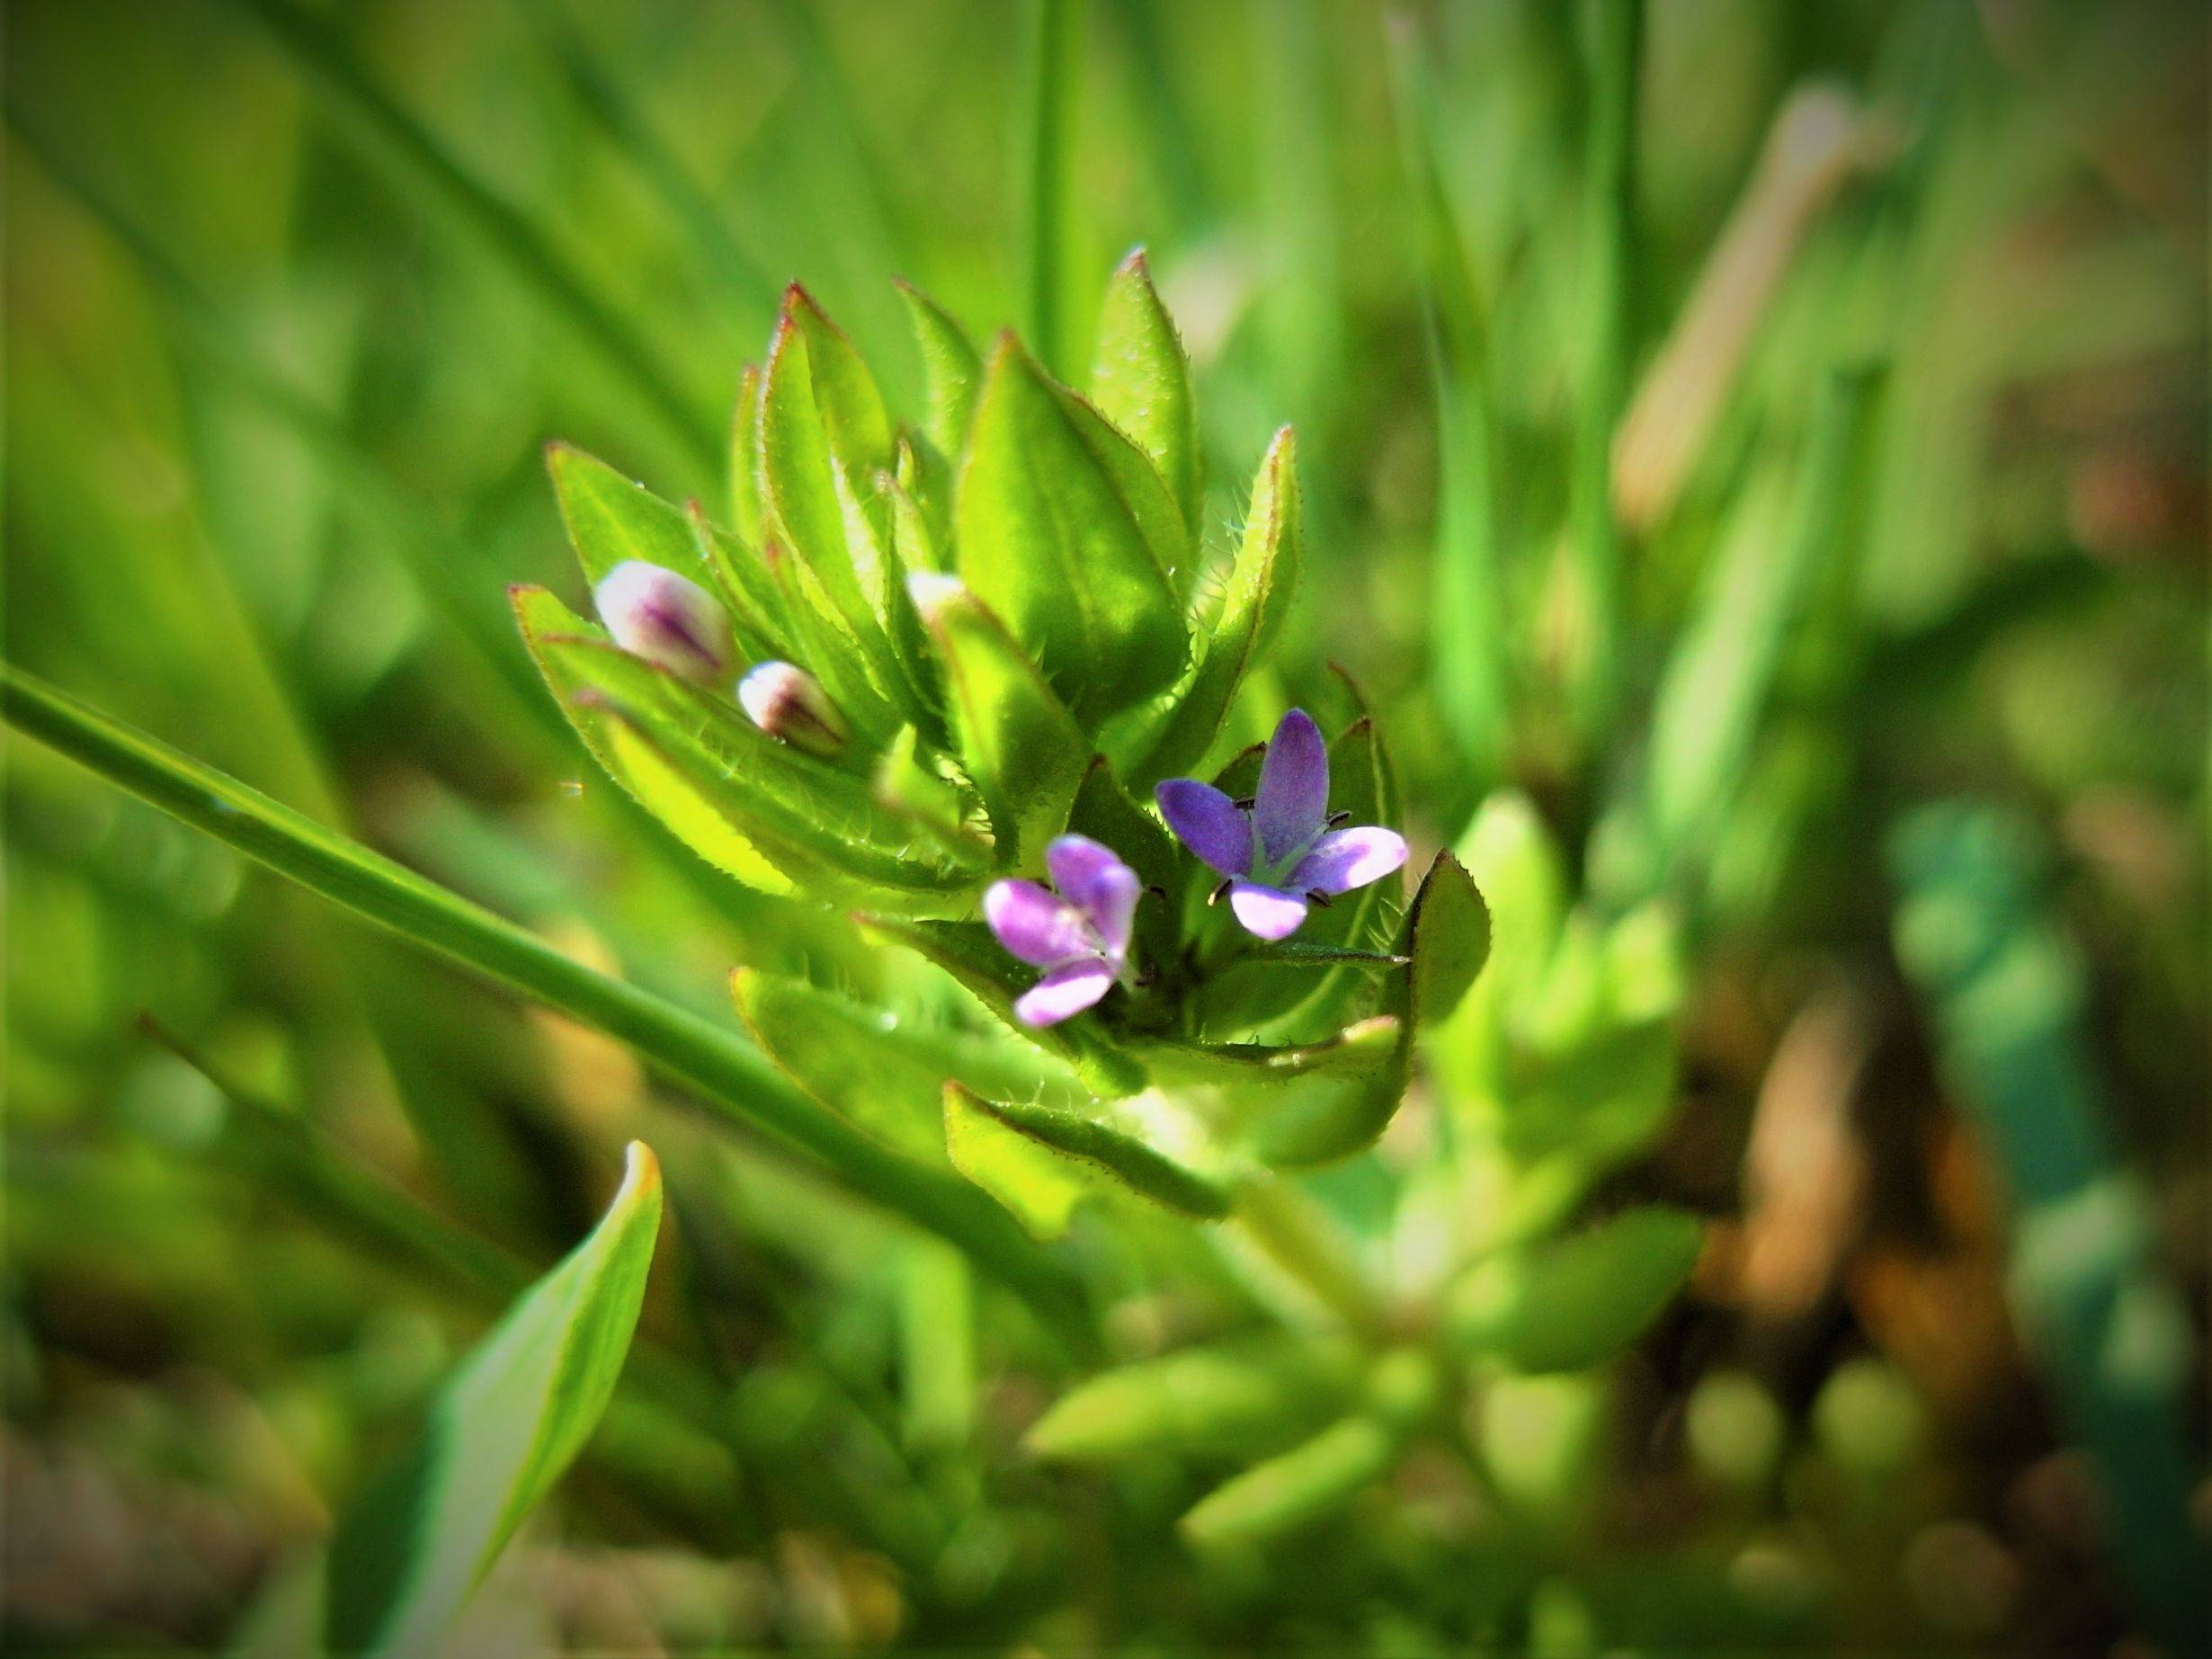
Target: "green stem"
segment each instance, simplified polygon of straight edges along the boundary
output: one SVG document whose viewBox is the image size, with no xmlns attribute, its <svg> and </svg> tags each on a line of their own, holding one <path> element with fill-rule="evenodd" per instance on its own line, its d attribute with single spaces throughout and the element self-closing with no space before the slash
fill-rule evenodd
<svg viewBox="0 0 2212 1659">
<path fill-rule="evenodd" d="M 1612 448 L 1627 396 L 1631 342 L 1631 282 L 1637 92 L 1642 17 L 1642 0 L 1593 0 L 1589 151 L 1585 180 L 1582 338 L 1590 352 L 1571 475 L 1570 520 L 1586 622 L 1573 697 L 1586 742 L 1594 746 L 1604 744 L 1618 711 L 1625 629 L 1622 538 L 1612 504 Z"/>
<path fill-rule="evenodd" d="M 516 925 L 216 771 L 106 717 L 11 664 L 0 664 L 0 717 L 109 780 L 407 941 L 429 948 L 635 1048 L 657 1073 L 695 1092 L 727 1116 L 811 1157 L 859 1195 L 946 1239 L 1025 1300 L 1048 1327 L 1081 1353 L 1093 1345 L 1080 1291 L 1067 1271 L 1038 1250 L 990 1200 L 964 1182 L 898 1156 L 807 1099 L 736 1036 L 697 1015 L 575 961 Z"/>
</svg>

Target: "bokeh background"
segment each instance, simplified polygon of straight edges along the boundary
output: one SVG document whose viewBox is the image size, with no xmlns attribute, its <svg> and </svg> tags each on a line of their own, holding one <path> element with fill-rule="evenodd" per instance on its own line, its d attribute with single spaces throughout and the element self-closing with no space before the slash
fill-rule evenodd
<svg viewBox="0 0 2212 1659">
<path fill-rule="evenodd" d="M 1360 0 L 1089 0 L 1040 55 L 1035 6 L 1009 1 L 13 0 L 4 9 L 6 656 L 640 981 L 720 1016 L 727 968 L 754 962 L 867 992 L 882 970 L 841 919 L 736 891 L 605 801 L 512 636 L 504 584 L 577 588 L 541 468 L 544 442 L 568 437 L 675 498 L 721 499 L 728 406 L 794 277 L 860 339 L 896 404 L 916 407 L 921 379 L 892 277 L 1076 369 L 1107 270 L 1144 243 L 1193 357 L 1223 517 L 1276 424 L 1297 422 L 1312 522 L 1287 692 L 1350 669 L 1396 743 L 1420 843 L 1449 839 L 1489 787 L 1524 788 L 1586 860 L 1590 887 L 1677 885 L 1699 918 L 1683 1099 L 1643 1183 L 1722 1218 L 1689 1298 L 1622 1370 L 1614 1432 L 1554 1538 L 1584 1589 L 1548 1626 L 1672 1651 L 1734 1638 L 1723 1604 L 1757 1603 L 1792 1645 L 2154 1652 L 2119 1561 L 2203 1536 L 2208 1261 L 2206 15 L 2191 3 L 1652 0 L 1643 27 L 1622 338 L 1589 305 L 1592 92 L 1579 10 L 1531 0 L 1390 7 Z M 1469 1583 L 1495 1549 L 1448 1469 L 1402 1493 L 1393 1530 L 1281 1576 L 1191 1564 L 1172 1539 L 1173 1470 L 1114 1483 L 1041 1474 L 1014 1444 L 1048 1395 L 1015 1343 L 986 1347 L 975 1431 L 950 1450 L 900 1418 L 896 1234 L 803 1177 L 655 1100 L 626 1055 L 389 944 L 14 737 L 6 741 L 5 1550 L 0 1635 L 51 1651 L 219 1649 L 284 1595 L 298 1561 L 509 1287 L 589 1225 L 626 1134 L 653 1125 L 686 1244 L 647 1316 L 729 1360 L 744 1455 L 619 1403 L 582 1471 L 476 1615 L 525 1650 L 772 1646 L 1168 1652 L 1209 1646 L 1407 1653 L 1540 1636 L 1485 1625 Z M 1608 825 L 1619 780 L 1717 718 L 1684 639 L 1774 665 L 1756 739 L 1679 868 Z M 2025 1039 L 1931 968 L 1910 907 L 1955 879 L 1990 926 L 2045 946 L 2057 1012 Z M 1628 628 L 1604 648 L 1619 714 L 1594 730 L 1574 716 L 1577 476 L 1621 526 Z M 1811 432 L 1840 372 L 1866 409 L 1816 574 L 1794 608 L 1766 602 Z M 2126 1298 L 2125 1351 L 2087 1356 L 2021 1331 L 2007 1290 L 2085 1260 Z M 1616 372 L 1626 409 L 1605 473 L 1576 442 L 1589 385 Z M 2075 1201 L 2074 1228 L 2026 1251 L 2006 1217 L 2037 1193 Z"/>
</svg>

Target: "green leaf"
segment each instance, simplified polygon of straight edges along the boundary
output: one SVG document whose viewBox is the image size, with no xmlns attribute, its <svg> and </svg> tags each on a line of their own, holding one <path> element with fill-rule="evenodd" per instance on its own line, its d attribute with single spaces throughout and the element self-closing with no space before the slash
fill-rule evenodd
<svg viewBox="0 0 2212 1659">
<path fill-rule="evenodd" d="M 758 366 L 748 364 L 742 370 L 731 430 L 728 486 L 732 523 L 744 541 L 757 549 L 765 541 L 765 516 L 759 486 L 759 455 L 763 379 Z"/>
<path fill-rule="evenodd" d="M 100 714 L 11 665 L 0 665 L 0 710 L 9 723 L 174 816 L 388 930 L 518 991 L 634 1049 L 658 1073 L 731 1118 L 800 1153 L 859 1196 L 942 1236 L 1022 1297 L 1052 1330 L 1080 1352 L 1094 1345 L 1081 1289 L 1065 1271 L 1028 1246 L 998 1209 L 961 1181 L 899 1158 L 807 1099 L 735 1035 L 684 1009 L 577 962 L 522 928 L 196 761 Z"/>
<path fill-rule="evenodd" d="M 796 661 L 798 656 L 780 587 L 772 568 L 757 549 L 709 522 L 695 502 L 686 511 L 696 549 L 732 615 L 741 647 L 749 661 Z"/>
<path fill-rule="evenodd" d="M 754 969 L 740 968 L 731 977 L 732 995 L 741 1018 L 761 1049 L 810 1096 L 887 1144 L 930 1163 L 944 1158 L 941 1093 L 949 1076 L 976 1090 L 1071 1107 L 1091 1097 L 1066 1070 L 1030 1047 L 938 1029 L 867 1008 L 811 986 Z"/>
<path fill-rule="evenodd" d="M 1242 1472 L 1211 1492 L 1182 1517 L 1179 1528 L 1192 1544 L 1203 1548 L 1262 1543 L 1340 1508 L 1389 1471 L 1398 1454 L 1398 1439 L 1392 1430 L 1369 1416 L 1345 1417 L 1297 1448 Z"/>
<path fill-rule="evenodd" d="M 510 592 L 522 632 L 562 712 L 602 767 L 650 814 L 701 858 L 751 887 L 784 896 L 795 891 L 796 880 L 785 865 L 794 860 L 797 850 L 773 842 L 767 846 L 725 816 L 711 793 L 678 763 L 640 736 L 610 709 L 584 696 L 589 685 L 562 656 L 540 656 L 533 642 L 543 634 L 603 638 L 543 589 L 516 588 Z M 796 861 L 802 871 L 810 868 L 801 856 Z"/>
<path fill-rule="evenodd" d="M 855 556 L 867 549 L 867 539 L 849 536 L 845 499 L 855 489 L 854 476 L 865 478 L 891 462 L 888 426 L 879 397 L 844 339 L 796 283 L 788 291 L 763 373 L 758 455 L 760 491 L 767 524 L 765 537 L 788 548 L 807 565 L 854 635 L 864 641 L 880 627 L 870 600 L 880 597 L 881 572 L 861 570 Z"/>
<path fill-rule="evenodd" d="M 1187 687 L 1182 688 L 1163 727 L 1132 774 L 1134 786 L 1143 788 L 1169 777 L 1184 775 L 1203 758 L 1221 731 L 1237 691 L 1250 671 L 1265 660 L 1280 633 L 1294 596 L 1301 558 L 1300 505 L 1295 470 L 1295 440 L 1287 426 L 1276 434 L 1255 478 L 1244 538 L 1229 574 L 1218 617 L 1203 633 L 1198 666 Z"/>
<path fill-rule="evenodd" d="M 1264 1083 L 1291 1078 L 1361 1075 L 1390 1062 L 1401 1045 L 1402 1021 L 1394 1015 L 1380 1015 L 1358 1022 L 1319 1042 L 1284 1047 L 1253 1044 L 1189 1044 L 1148 1040 L 1136 1045 L 1152 1078 L 1163 1085 L 1196 1086 Z"/>
<path fill-rule="evenodd" d="M 546 447 L 547 461 L 565 525 L 588 580 L 595 586 L 617 565 L 634 558 L 697 577 L 700 573 L 701 556 L 681 509 L 654 495 L 595 456 L 557 440 Z"/>
<path fill-rule="evenodd" d="M 1008 1126 L 985 1110 L 977 1096 L 949 1082 L 941 1095 L 945 1147 L 952 1164 L 977 1187 L 1005 1208 L 1033 1237 L 1045 1242 L 1066 1234 L 1076 1208 L 1093 1191 L 1090 1175 L 1057 1153 Z"/>
<path fill-rule="evenodd" d="M 1183 670 L 1189 656 L 1183 620 L 1168 573 L 1187 556 L 1187 539 L 1173 503 L 1150 462 L 1090 406 L 1051 381 L 1011 336 L 1005 336 L 989 363 L 956 489 L 955 533 L 959 575 L 1031 654 L 1080 720 L 1094 723 L 1167 688 Z"/>
<path fill-rule="evenodd" d="M 861 778 L 769 736 L 720 697 L 615 647 L 540 590 L 517 590 L 516 603 L 529 645 L 589 743 L 596 738 L 617 765 L 636 769 L 641 748 L 666 763 L 689 785 L 682 823 L 693 828 L 693 805 L 703 806 L 754 847 L 790 881 L 823 902 L 923 905 L 938 914 L 956 914 L 970 906 L 980 863 L 962 871 L 916 852 L 910 825 L 894 820 Z M 610 711 L 619 718 L 629 736 L 611 738 Z"/>
<path fill-rule="evenodd" d="M 1306 1342 L 1276 1342 L 1235 1349 L 1198 1348 L 1110 1370 L 1077 1384 L 1032 1424 L 1023 1441 L 1030 1454 L 1054 1461 L 1110 1464 L 1161 1451 L 1208 1458 L 1263 1451 L 1316 1428 L 1350 1398 L 1350 1369 L 1345 1354 Z"/>
<path fill-rule="evenodd" d="M 1136 1059 L 1118 1047 L 1092 1017 L 1084 1016 L 1044 1028 L 1022 1026 L 1012 1012 L 1012 1003 L 1032 984 L 1035 971 L 1008 954 L 982 923 L 906 920 L 873 915 L 861 918 L 870 932 L 914 950 L 941 968 L 1016 1034 L 1065 1061 L 1094 1094 L 1110 1099 L 1132 1094 L 1146 1087 L 1146 1076 Z"/>
<path fill-rule="evenodd" d="M 1092 1117 L 1049 1106 L 1020 1101 L 997 1102 L 973 1095 L 956 1082 L 947 1084 L 948 1102 L 955 1092 L 967 1096 L 965 1106 L 982 1112 L 1055 1155 L 1109 1175 L 1130 1191 L 1166 1208 L 1198 1219 L 1217 1220 L 1228 1215 L 1234 1200 L 1227 1184 L 1164 1154 L 1143 1140 Z"/>
<path fill-rule="evenodd" d="M 911 284 L 902 281 L 896 284 L 907 305 L 923 365 L 927 393 L 927 412 L 923 431 L 941 454 L 950 459 L 962 453 L 981 379 L 981 359 L 967 334 L 947 310 Z"/>
<path fill-rule="evenodd" d="M 334 1650 L 406 1655 L 432 1651 L 524 1517 L 541 1501 L 580 1451 L 611 1398 L 636 1325 L 660 1221 L 662 1199 L 657 1164 L 642 1143 L 631 1142 L 624 1180 L 602 1221 L 572 1255 L 529 1290 L 440 1390 L 422 1438 L 407 1456 L 347 1510 L 332 1541 L 327 1574 L 326 1637 Z"/>
<path fill-rule="evenodd" d="M 1583 1370 L 1610 1359 L 1646 1329 L 1675 1298 L 1694 1265 L 1703 1244 L 1701 1219 L 1682 1210 L 1650 1206 L 1624 1210 L 1580 1233 L 1518 1253 L 1500 1252 L 1483 1260 L 1463 1276 L 1451 1293 L 1448 1322 L 1455 1340 L 1467 1348 L 1496 1356 L 1520 1372 Z"/>
<path fill-rule="evenodd" d="M 1112 274 L 1102 306 L 1090 384 L 1091 396 L 1098 409 L 1147 455 L 1158 469 L 1193 541 L 1201 529 L 1203 503 L 1202 459 L 1189 361 L 1176 329 L 1153 282 L 1143 248 L 1132 251 Z M 1196 570 L 1188 566 L 1182 574 L 1186 588 Z"/>
<path fill-rule="evenodd" d="M 1378 1138 L 1397 1110 L 1410 1078 L 1415 1038 L 1422 1030 L 1449 1017 L 1469 990 L 1487 958 L 1490 937 L 1489 914 L 1465 868 L 1447 851 L 1438 853 L 1408 909 L 1401 932 L 1400 952 L 1411 959 L 1407 967 L 1394 973 L 1385 1011 L 1399 1021 L 1395 1055 L 1373 1077 L 1333 1094 L 1299 1101 L 1257 1126 L 1258 1150 L 1268 1163 L 1294 1167 L 1332 1162 L 1362 1149 Z"/>
<path fill-rule="evenodd" d="M 1062 831 L 1094 753 L 1073 717 L 996 616 L 972 593 L 949 578 L 925 577 L 918 580 L 920 618 L 935 648 L 947 689 L 959 753 L 986 807 L 1003 868 L 1039 871 L 1047 843 Z"/>
</svg>

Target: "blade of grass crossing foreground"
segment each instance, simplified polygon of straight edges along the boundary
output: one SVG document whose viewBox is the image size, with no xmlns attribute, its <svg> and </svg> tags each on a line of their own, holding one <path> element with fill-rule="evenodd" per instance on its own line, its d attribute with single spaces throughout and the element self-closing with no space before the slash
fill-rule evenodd
<svg viewBox="0 0 2212 1659">
<path fill-rule="evenodd" d="M 855 1193 L 945 1238 L 1023 1298 L 1055 1332 L 1080 1349 L 1088 1346 L 1088 1327 L 1075 1287 L 1061 1267 L 1021 1237 L 989 1199 L 965 1183 L 899 1157 L 808 1100 L 738 1038 L 697 1015 L 584 966 L 521 928 L 141 733 L 120 725 L 13 666 L 0 664 L 0 711 L 10 724 L 173 815 L 413 942 L 440 952 L 633 1048 L 660 1074 L 697 1092 L 733 1117 L 813 1157 Z"/>
<path fill-rule="evenodd" d="M 1642 22 L 1642 0 L 1592 0 L 1590 10 L 1591 94 L 1584 209 L 1581 337 L 1589 353 L 1572 463 L 1569 527 L 1584 619 L 1572 698 L 1587 743 L 1595 749 L 1604 745 L 1618 710 L 1625 642 L 1622 536 L 1611 500 L 1612 447 L 1627 397 L 1631 348 L 1631 273 L 1637 94 Z"/>
<path fill-rule="evenodd" d="M 368 74 L 343 36 L 322 17 L 289 0 L 233 0 L 254 16 L 368 147 L 392 160 L 402 181 L 417 194 L 453 214 L 545 300 L 711 477 L 722 464 L 719 424 L 696 407 L 664 360 L 591 289 L 545 234 L 524 212 L 485 183 Z"/>
</svg>

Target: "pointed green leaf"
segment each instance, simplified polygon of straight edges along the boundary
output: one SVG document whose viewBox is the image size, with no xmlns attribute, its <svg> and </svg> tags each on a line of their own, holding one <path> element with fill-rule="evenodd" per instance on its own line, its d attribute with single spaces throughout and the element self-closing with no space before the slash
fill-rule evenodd
<svg viewBox="0 0 2212 1659">
<path fill-rule="evenodd" d="M 757 549 L 710 523 L 694 501 L 686 511 L 696 550 L 729 610 L 741 649 L 749 663 L 771 660 L 795 661 L 798 652 L 776 575 Z"/>
<path fill-rule="evenodd" d="M 929 1162 L 942 1161 L 944 1151 L 941 1096 L 946 1080 L 954 1077 L 973 1089 L 1071 1107 L 1091 1097 L 1066 1069 L 1033 1048 L 897 1019 L 804 983 L 743 968 L 731 976 L 732 995 L 741 1018 L 758 1046 L 809 1095 L 888 1145 Z"/>
<path fill-rule="evenodd" d="M 611 710 L 584 697 L 589 684 L 560 658 L 540 654 L 533 642 L 544 634 L 604 638 L 543 589 L 518 587 L 510 592 L 525 639 L 564 714 L 599 764 L 653 816 L 706 861 L 750 887 L 773 895 L 792 893 L 795 882 L 781 861 L 791 850 L 779 846 L 772 851 L 725 816 L 706 789 L 673 761 L 643 742 Z"/>
<path fill-rule="evenodd" d="M 1401 931 L 1400 952 L 1411 959 L 1407 967 L 1394 972 L 1385 1011 L 1399 1019 L 1396 1055 L 1373 1077 L 1332 1095 L 1299 1101 L 1258 1128 L 1260 1154 L 1270 1163 L 1294 1167 L 1334 1161 L 1364 1148 L 1378 1137 L 1398 1109 L 1410 1078 L 1415 1037 L 1421 1030 L 1449 1016 L 1471 987 L 1489 953 L 1489 914 L 1465 868 L 1448 852 L 1439 852 L 1406 914 Z"/>
<path fill-rule="evenodd" d="M 1394 1015 L 1380 1015 L 1360 1021 L 1319 1042 L 1286 1047 L 1239 1043 L 1208 1045 L 1148 1041 L 1137 1045 L 1150 1075 L 1160 1084 L 1195 1086 L 1261 1083 L 1297 1077 L 1356 1075 L 1389 1063 L 1400 1047 L 1403 1021 Z"/>
<path fill-rule="evenodd" d="M 1619 1352 L 1652 1324 L 1680 1292 L 1701 1250 L 1705 1227 L 1696 1216 L 1662 1206 L 1627 1209 L 1582 1232 L 1520 1253 L 1502 1252 L 1485 1258 L 1463 1277 L 1451 1292 L 1448 1322 L 1454 1339 L 1468 1349 L 1492 1354 L 1522 1372 L 1579 1370 L 1597 1366 Z"/>
<path fill-rule="evenodd" d="M 906 302 L 925 370 L 928 415 L 923 428 L 932 444 L 946 458 L 961 454 L 981 379 L 981 364 L 977 352 L 960 325 L 940 304 L 903 281 L 896 285 Z"/>
<path fill-rule="evenodd" d="M 1009 1127 L 983 1109 L 977 1097 L 955 1083 L 947 1083 L 942 1093 L 943 1131 L 947 1155 L 960 1173 L 1009 1211 L 1031 1235 L 1040 1240 L 1057 1239 L 1066 1232 L 1077 1206 L 1093 1191 L 1089 1174 L 1057 1154 Z"/>
<path fill-rule="evenodd" d="M 870 932 L 914 950 L 948 973 L 1013 1032 L 1067 1063 L 1093 1093 L 1110 1099 L 1134 1093 L 1146 1086 L 1143 1068 L 1099 1029 L 1095 1018 L 1086 1015 L 1039 1030 L 1021 1025 L 1012 1012 L 1012 1003 L 1033 982 L 1036 972 L 1007 953 L 982 923 L 902 920 L 873 915 L 862 918 Z"/>
<path fill-rule="evenodd" d="M 1091 379 L 1091 396 L 1100 411 L 1132 440 L 1155 463 L 1193 540 L 1202 526 L 1202 460 L 1189 361 L 1174 325 L 1153 283 L 1143 249 L 1128 254 L 1110 281 L 1102 308 Z"/>
<path fill-rule="evenodd" d="M 1188 650 L 1182 615 L 1168 575 L 1182 533 L 1179 515 L 1151 463 L 1093 410 L 1052 382 L 1009 335 L 1003 340 L 988 367 L 955 493 L 955 538 L 959 575 L 1033 656 L 1079 718 L 1093 723 L 1167 688 L 1185 666 Z"/>
<path fill-rule="evenodd" d="M 998 1102 L 970 1095 L 967 1103 L 1058 1156 L 1104 1173 L 1136 1193 L 1174 1211 L 1200 1219 L 1218 1220 L 1229 1213 L 1234 1200 L 1227 1184 L 1165 1155 L 1136 1137 L 1080 1112 L 1021 1101 Z M 968 1093 L 956 1083 L 948 1084 L 948 1092 Z"/>
<path fill-rule="evenodd" d="M 681 508 L 653 495 L 594 456 L 563 442 L 547 445 L 547 461 L 565 525 L 588 579 L 594 586 L 616 566 L 627 560 L 641 560 L 697 578 L 700 573 L 700 556 Z"/>
<path fill-rule="evenodd" d="M 880 593 L 880 572 L 863 571 L 855 562 L 867 545 L 849 539 L 845 505 L 856 468 L 865 478 L 891 461 L 887 425 L 865 370 L 845 357 L 851 348 L 801 289 L 789 289 L 763 375 L 760 424 L 760 490 L 770 537 L 805 562 L 857 638 L 869 647 L 880 629 L 869 595 Z"/>
<path fill-rule="evenodd" d="M 731 521 L 740 539 L 756 549 L 766 540 L 764 512 L 760 494 L 759 466 L 763 378 L 757 366 L 748 363 L 742 371 L 731 429 L 728 484 Z"/>
<path fill-rule="evenodd" d="M 613 762 L 635 765 L 640 749 L 664 759 L 689 784 L 689 793 L 754 846 L 784 874 L 823 902 L 880 904 L 938 896 L 930 906 L 937 914 L 968 908 L 980 864 L 962 870 L 943 861 L 942 850 L 914 845 L 912 826 L 892 817 L 861 778 L 767 736 L 719 696 L 618 649 L 540 590 L 517 590 L 516 603 L 529 645 L 581 733 L 626 784 L 633 781 Z M 618 715 L 628 739 L 611 738 L 607 711 Z"/>
<path fill-rule="evenodd" d="M 603 1220 L 568 1259 L 530 1289 L 441 1389 L 422 1439 L 408 1455 L 348 1509 L 333 1539 L 327 1574 L 327 1638 L 335 1650 L 405 1655 L 431 1652 L 525 1515 L 541 1501 L 582 1449 L 611 1396 L 634 1332 L 658 1230 L 662 1203 L 658 1169 L 649 1149 L 633 1141 L 624 1181 Z"/>
<path fill-rule="evenodd" d="M 1109 1464 L 1164 1451 L 1217 1458 L 1226 1454 L 1262 1452 L 1315 1429 L 1350 1398 L 1349 1355 L 1309 1343 L 1275 1342 L 1236 1349 L 1199 1348 L 1125 1366 L 1083 1381 L 1059 1398 L 1029 1430 L 1023 1443 L 1031 1455 L 1057 1461 Z"/>
<path fill-rule="evenodd" d="M 1218 736 L 1245 674 L 1264 661 L 1280 632 L 1294 595 L 1301 558 L 1300 506 L 1295 471 L 1295 441 L 1290 428 L 1278 432 L 1255 479 L 1244 532 L 1225 590 L 1217 620 L 1201 633 L 1198 665 L 1132 776 L 1137 788 L 1185 773 L 1203 758 Z"/>
<path fill-rule="evenodd" d="M 1046 843 L 1066 827 L 1069 811 L 1092 760 L 1093 751 L 1073 717 L 997 617 L 975 594 L 950 578 L 923 577 L 916 584 L 920 618 L 932 642 L 946 685 L 959 754 L 986 806 L 1003 868 L 1039 870 Z"/>
<path fill-rule="evenodd" d="M 1194 1545 L 1203 1548 L 1262 1543 L 1342 1507 L 1387 1472 L 1398 1455 L 1398 1440 L 1391 1430 L 1370 1417 L 1360 1415 L 1344 1418 L 1300 1446 L 1245 1470 L 1215 1489 L 1182 1517 L 1179 1528 Z"/>
</svg>

